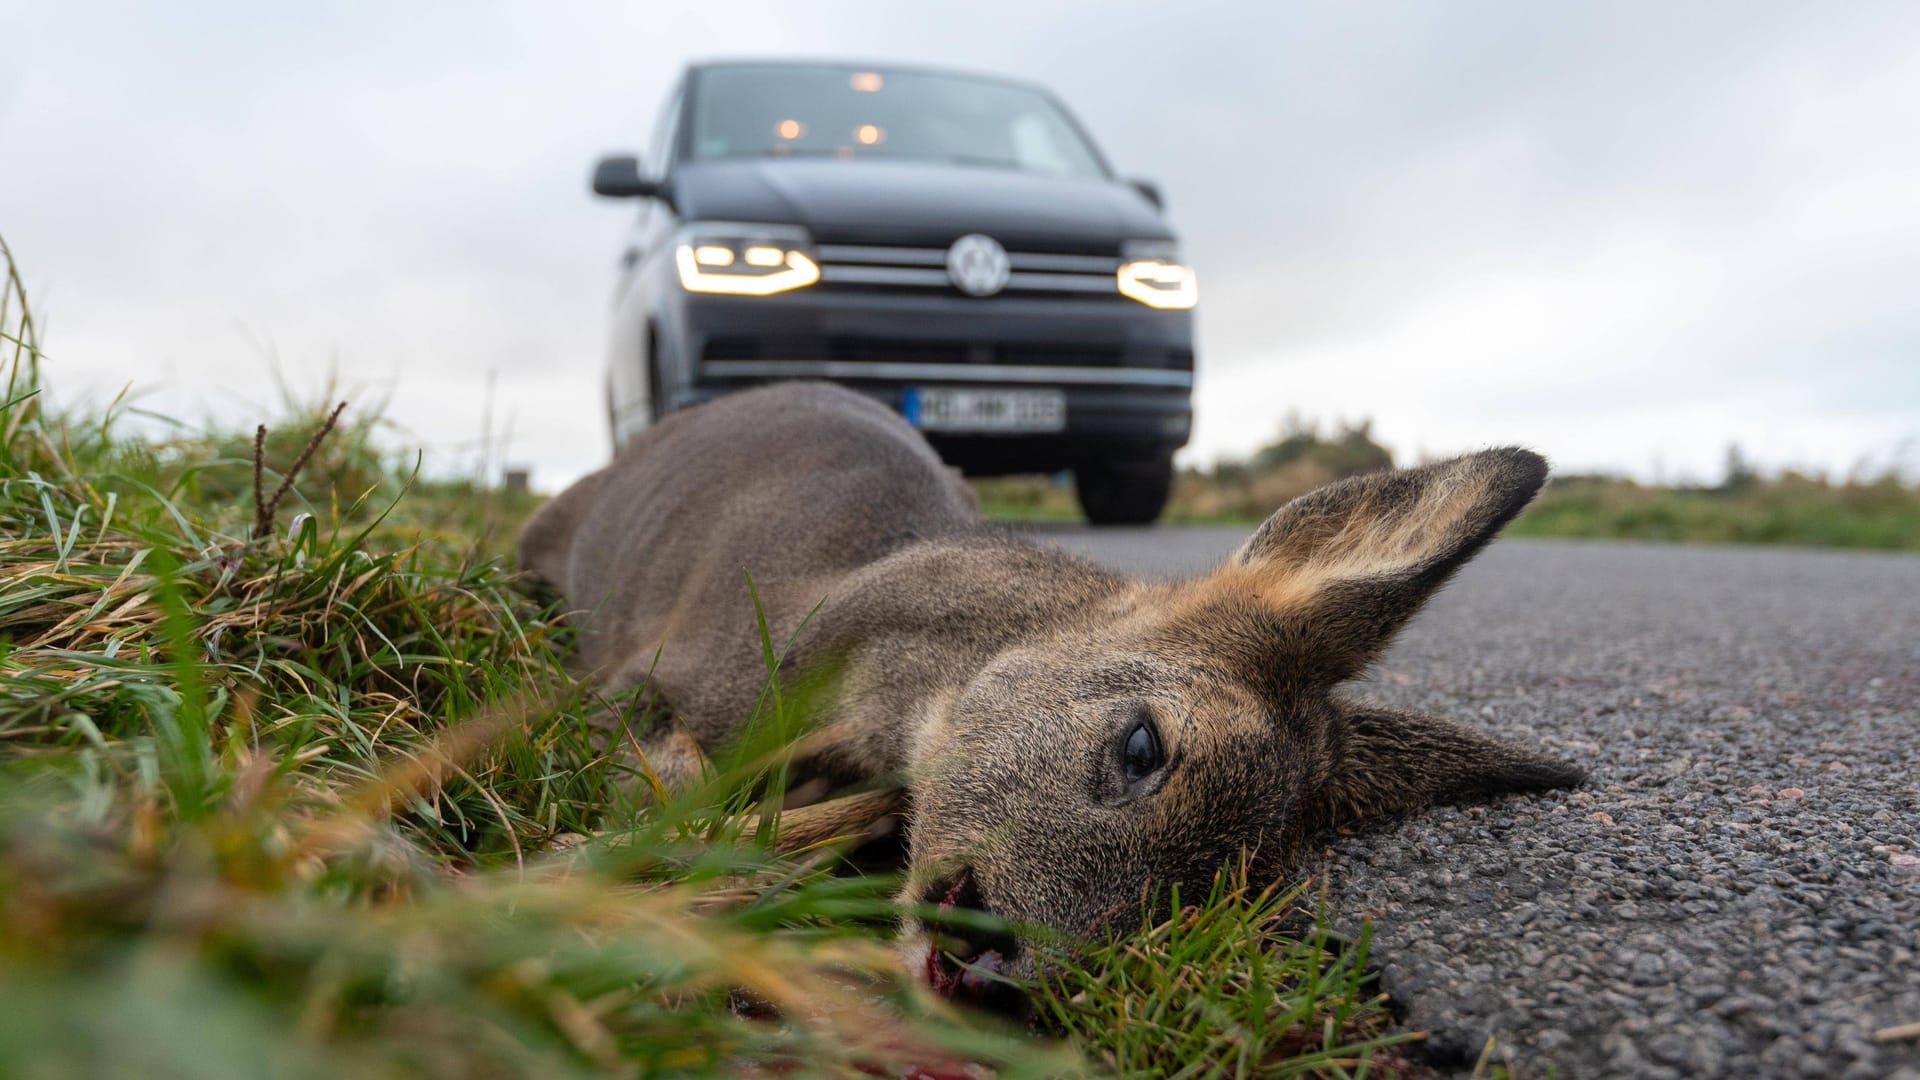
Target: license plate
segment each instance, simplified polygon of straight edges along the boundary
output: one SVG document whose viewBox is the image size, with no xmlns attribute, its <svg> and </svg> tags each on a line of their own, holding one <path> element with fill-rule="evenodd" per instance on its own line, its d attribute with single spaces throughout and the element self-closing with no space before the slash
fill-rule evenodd
<svg viewBox="0 0 1920 1080">
<path fill-rule="evenodd" d="M 1063 431 L 1066 420 L 1065 392 L 1048 389 L 1002 390 L 998 389 L 914 388 L 905 391 L 902 413 L 913 426 L 929 431 L 1004 433 L 1042 433 Z"/>
</svg>

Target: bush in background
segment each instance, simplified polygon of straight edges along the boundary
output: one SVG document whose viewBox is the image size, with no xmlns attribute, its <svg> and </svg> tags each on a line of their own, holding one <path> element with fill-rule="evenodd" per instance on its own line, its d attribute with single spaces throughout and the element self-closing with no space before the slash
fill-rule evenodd
<svg viewBox="0 0 1920 1080">
<path fill-rule="evenodd" d="M 1225 460 L 1206 470 L 1185 469 L 1176 481 L 1170 517 L 1197 519 L 1261 520 L 1295 497 L 1337 480 L 1394 467 L 1392 453 L 1373 439 L 1370 420 L 1337 423 L 1329 429 L 1296 413 L 1283 419 L 1278 439 L 1260 448 L 1246 461 Z"/>
</svg>

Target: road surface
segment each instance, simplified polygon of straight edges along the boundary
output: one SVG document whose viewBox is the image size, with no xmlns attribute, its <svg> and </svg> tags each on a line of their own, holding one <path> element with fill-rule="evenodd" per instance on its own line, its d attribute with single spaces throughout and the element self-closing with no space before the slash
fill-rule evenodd
<svg viewBox="0 0 1920 1080">
<path fill-rule="evenodd" d="M 1875 1042 L 1875 1031 L 1920 1022 L 1920 556 L 1513 540 L 1497 543 L 1419 617 L 1376 671 L 1366 696 L 1472 720 L 1495 733 L 1550 748 L 1587 766 L 1593 777 L 1583 790 L 1431 811 L 1392 827 L 1333 841 L 1318 859 L 1336 918 L 1350 928 L 1371 917 L 1383 983 L 1443 1068 L 1469 1069 L 1490 1037 L 1518 1076 L 1643 1076 L 1920 1077 L 1920 1036 Z M 1035 527 L 1042 539 L 1131 572 L 1160 577 L 1199 571 L 1230 552 L 1247 530 L 1205 528 L 1105 531 Z"/>
</svg>

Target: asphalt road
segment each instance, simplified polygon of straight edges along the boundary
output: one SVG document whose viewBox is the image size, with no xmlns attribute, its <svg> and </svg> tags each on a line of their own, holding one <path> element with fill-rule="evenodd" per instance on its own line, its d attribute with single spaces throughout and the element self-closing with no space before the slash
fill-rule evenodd
<svg viewBox="0 0 1920 1080">
<path fill-rule="evenodd" d="M 1443 1067 L 1469 1069 L 1489 1038 L 1519 1076 L 1717 1076 L 1920 1077 L 1920 1036 L 1875 1042 L 1876 1030 L 1920 1022 L 1920 558 L 1900 555 L 1512 540 L 1497 543 L 1418 618 L 1362 691 L 1381 700 L 1474 720 L 1493 732 L 1548 747 L 1587 766 L 1593 776 L 1586 789 L 1441 810 L 1330 844 L 1318 862 L 1336 919 L 1352 928 L 1371 917 L 1383 983 Z M 1187 528 L 1101 532 L 1039 528 L 1046 540 L 1131 572 L 1161 577 L 1203 569 L 1239 543 L 1242 530 Z"/>
</svg>

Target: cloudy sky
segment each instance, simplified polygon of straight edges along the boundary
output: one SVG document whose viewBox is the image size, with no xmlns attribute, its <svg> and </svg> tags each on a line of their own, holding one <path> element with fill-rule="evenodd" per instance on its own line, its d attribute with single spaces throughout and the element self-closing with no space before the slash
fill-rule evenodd
<svg viewBox="0 0 1920 1080">
<path fill-rule="evenodd" d="M 47 320 L 53 389 L 61 400 L 106 399 L 127 385 L 152 409 L 249 424 L 278 401 L 274 377 L 315 393 L 333 372 L 358 403 L 386 400 L 395 443 L 424 446 L 441 469 L 471 461 L 492 382 L 497 426 L 511 425 L 510 459 L 534 465 L 538 486 L 554 487 L 605 458 L 597 391 L 614 262 L 632 206 L 591 199 L 584 178 L 599 152 L 642 146 L 669 81 L 688 58 L 755 55 L 898 59 L 987 69 L 1047 82 L 1074 107 L 1122 171 L 1160 180 L 1203 283 L 1195 461 L 1249 450 L 1270 436 L 1283 414 L 1374 419 L 1376 434 L 1407 456 L 1519 441 L 1544 449 L 1563 467 L 1713 479 L 1732 440 L 1763 463 L 1836 469 L 1920 458 L 1920 5 L 1907 2 L 1759 3 L 1324 2 L 609 3 L 19 3 L 0 1 L 0 222 Z"/>
</svg>

